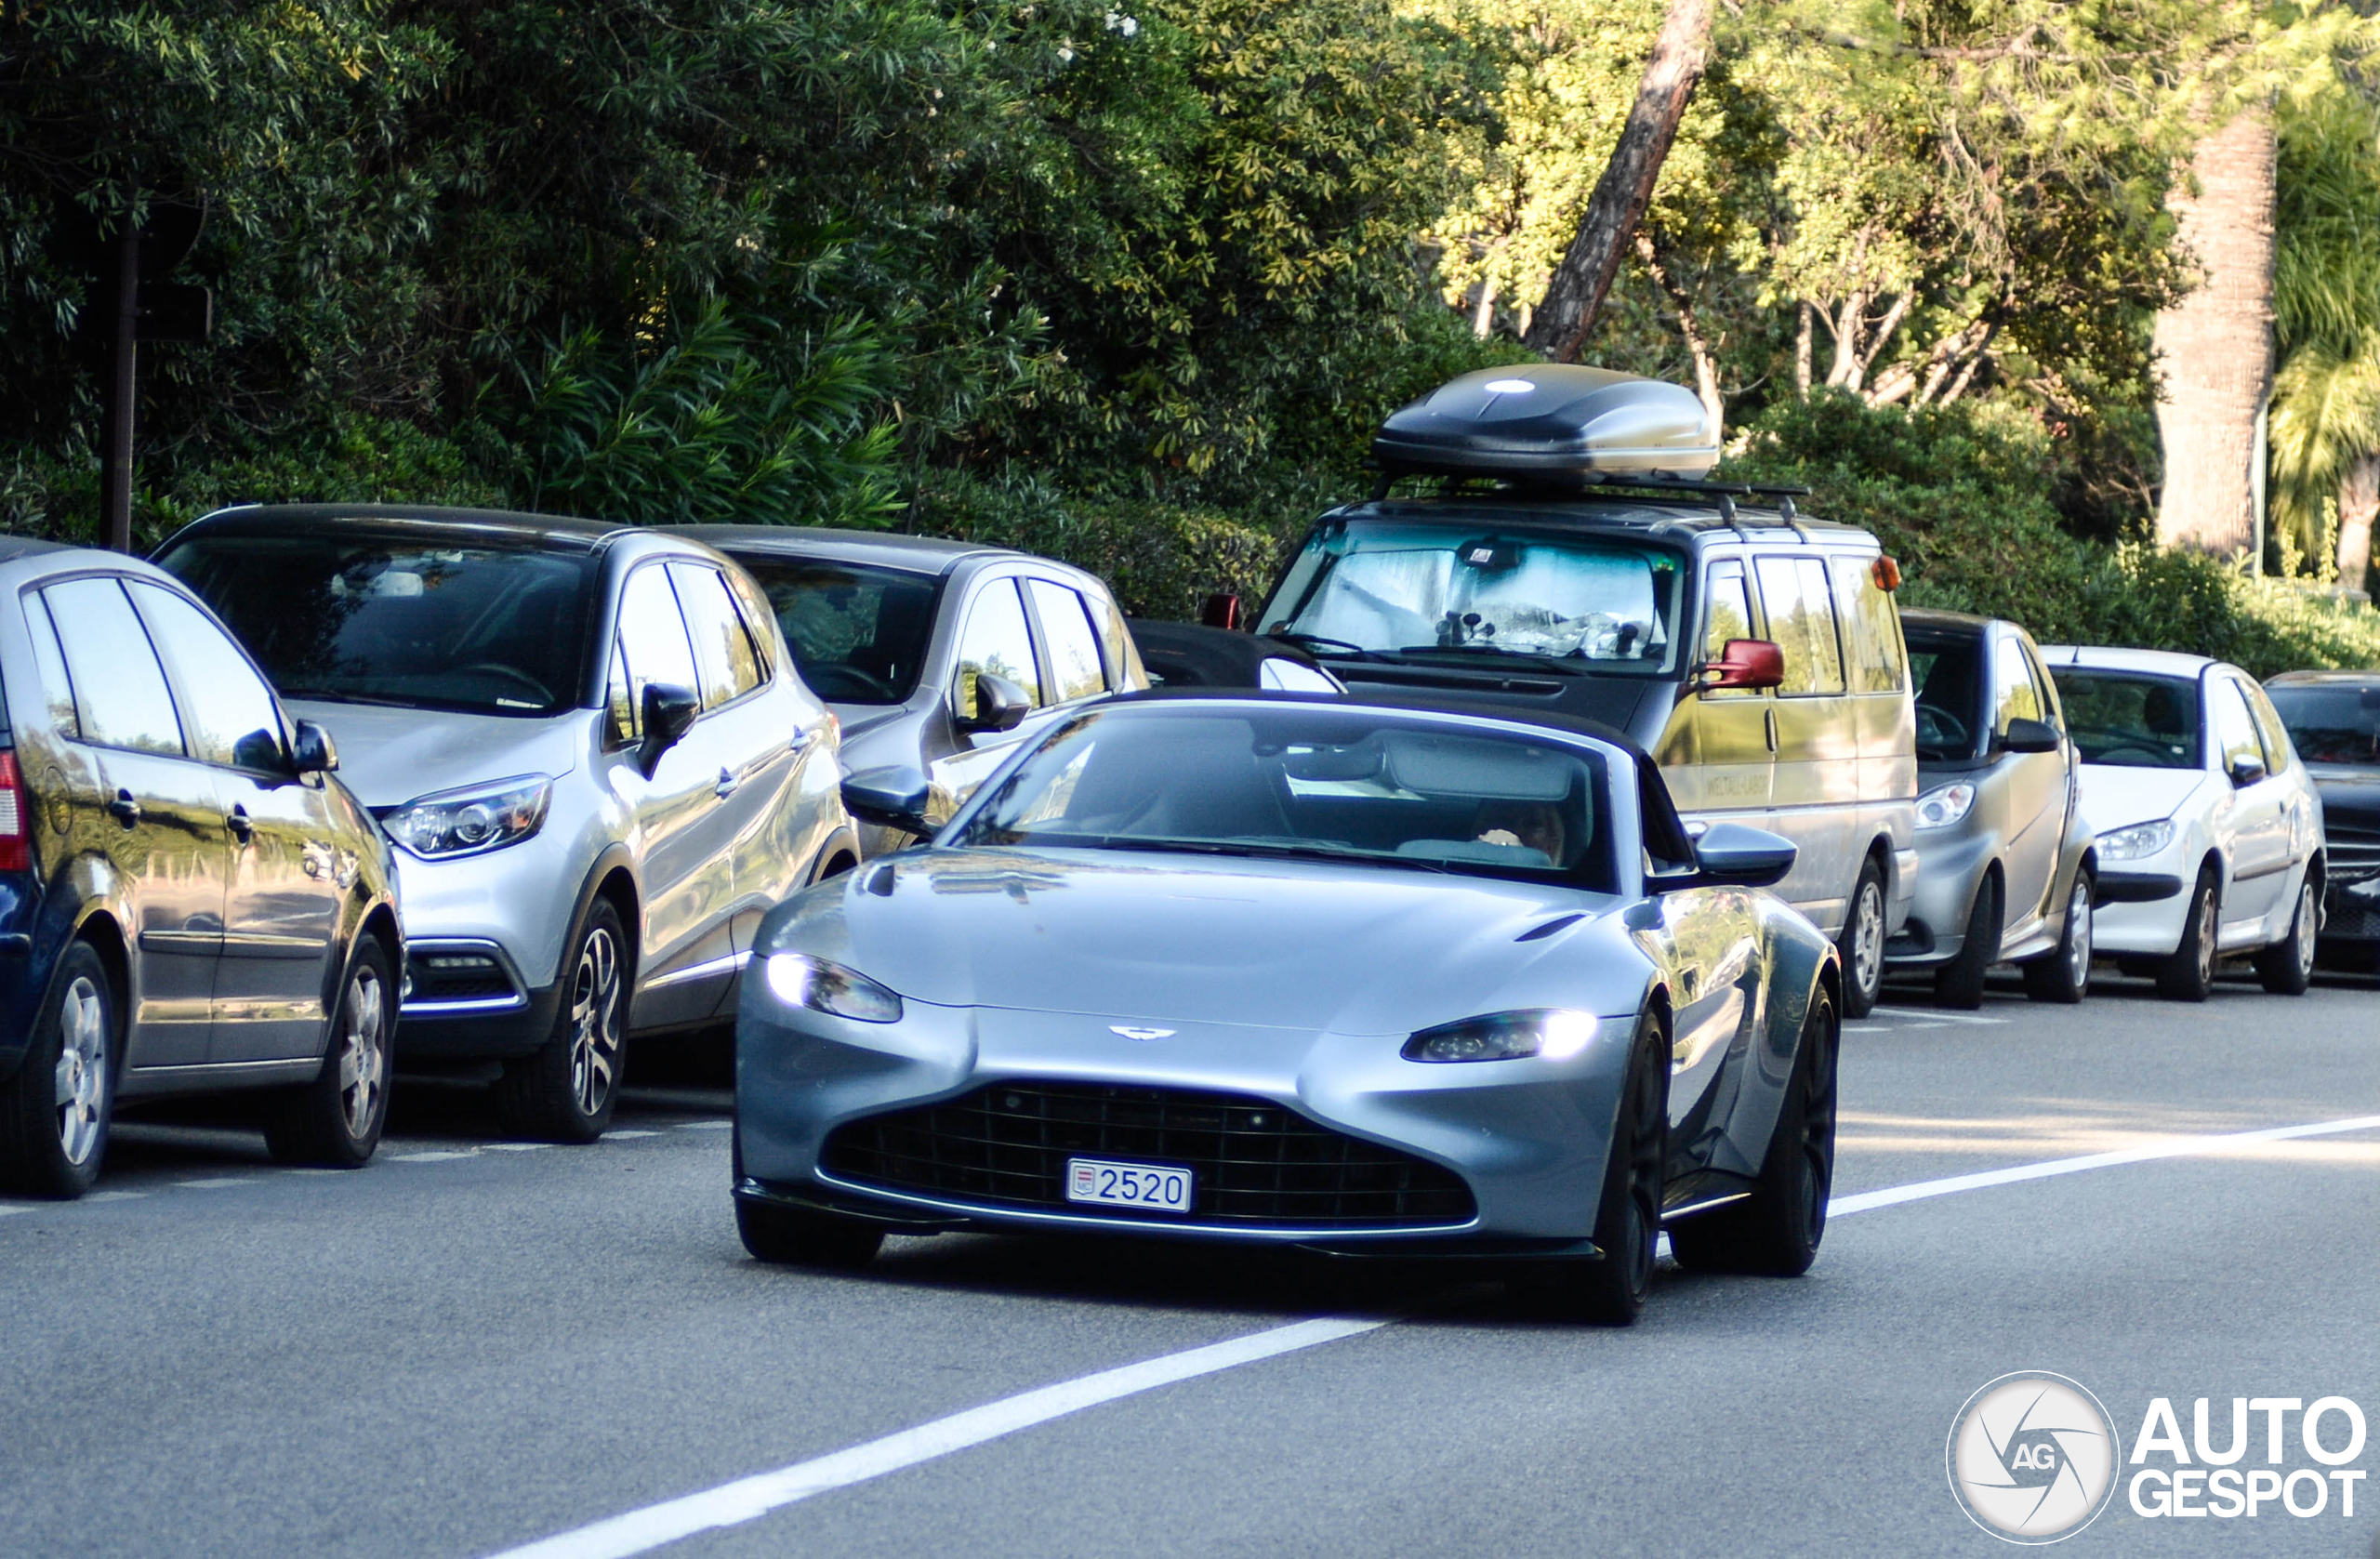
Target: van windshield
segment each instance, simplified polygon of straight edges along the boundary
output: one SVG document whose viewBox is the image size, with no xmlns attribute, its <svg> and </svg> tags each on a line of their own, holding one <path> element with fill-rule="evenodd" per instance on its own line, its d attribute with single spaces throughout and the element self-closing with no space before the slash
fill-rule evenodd
<svg viewBox="0 0 2380 1559">
<path fill-rule="evenodd" d="M 1335 522 L 1317 530 L 1290 568 L 1260 627 L 1326 656 L 1362 654 L 1422 658 L 1451 654 L 1522 656 L 1584 672 L 1655 675 L 1674 668 L 1682 560 L 1668 549 L 1615 541 L 1555 538 L 1492 526 Z"/>
</svg>

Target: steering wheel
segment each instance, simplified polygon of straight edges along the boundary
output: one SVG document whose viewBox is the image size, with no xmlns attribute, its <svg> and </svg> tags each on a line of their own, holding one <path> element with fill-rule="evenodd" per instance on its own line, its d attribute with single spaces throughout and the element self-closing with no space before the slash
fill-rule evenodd
<svg viewBox="0 0 2380 1559">
<path fill-rule="evenodd" d="M 541 680 L 512 666 L 492 661 L 476 663 L 451 668 L 447 675 L 467 676 L 478 674 L 490 674 L 511 680 L 516 685 L 532 691 L 541 703 L 552 703 L 552 693 Z"/>
<path fill-rule="evenodd" d="M 1921 704 L 1916 707 L 1917 740 L 1920 745 L 1938 748 L 1964 747 L 1971 740 L 1971 733 L 1964 723 L 1954 716 L 1931 706 Z"/>
<path fill-rule="evenodd" d="M 868 697 L 889 700 L 894 696 L 894 689 L 889 680 L 845 663 L 826 662 L 800 667 L 802 677 L 820 696 L 832 700 L 840 693 L 860 694 Z"/>
</svg>

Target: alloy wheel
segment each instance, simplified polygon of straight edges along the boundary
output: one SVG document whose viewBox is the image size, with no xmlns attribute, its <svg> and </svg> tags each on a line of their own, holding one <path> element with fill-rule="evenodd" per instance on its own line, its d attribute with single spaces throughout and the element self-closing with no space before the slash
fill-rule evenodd
<svg viewBox="0 0 2380 1559">
<path fill-rule="evenodd" d="M 60 1148 L 68 1164 L 79 1167 L 89 1159 L 100 1137 L 108 1062 L 105 1012 L 100 991 L 88 976 L 77 976 L 64 992 L 60 1014 L 60 1051 L 55 1073 L 55 1096 Z"/>
<path fill-rule="evenodd" d="M 1813 1247 L 1822 1235 L 1831 1190 L 1836 1123 L 1835 1054 L 1836 1049 L 1835 1024 L 1829 1021 L 1814 1026 L 1817 1031 L 1805 1037 L 1805 1043 L 1815 1045 L 1806 1074 L 1801 1149 L 1804 1160 L 1805 1230 Z"/>
<path fill-rule="evenodd" d="M 599 925 L 589 930 L 582 946 L 572 986 L 571 1084 L 575 1104 L 582 1116 L 592 1117 L 601 1112 L 613 1089 L 620 1050 L 620 988 L 617 945 L 608 929 Z"/>
<path fill-rule="evenodd" d="M 2296 934 L 2294 950 L 2301 981 L 2310 980 L 2316 963 L 2320 908 L 2311 879 L 2302 884 L 2294 925 Z"/>
<path fill-rule="evenodd" d="M 1854 931 L 1852 942 L 1853 976 L 1862 992 L 1874 990 L 1879 984 L 1884 943 L 1884 912 L 1881 885 L 1871 881 L 1864 883 L 1854 909 Z"/>
<path fill-rule="evenodd" d="M 2202 893 L 2197 905 L 2198 943 L 2196 953 L 2199 982 L 2202 988 L 2212 982 L 2216 960 L 2217 914 L 2215 893 L 2211 888 Z"/>
<path fill-rule="evenodd" d="M 1657 1057 L 1637 1067 L 1629 1106 L 1631 1137 L 1626 1163 L 1629 1249 L 1626 1254 L 1631 1288 L 1640 1293 L 1649 1287 L 1659 1222 L 1664 1164 L 1664 1144 L 1660 1126 L 1665 1111 L 1662 1097 L 1660 1062 Z"/>
<path fill-rule="evenodd" d="M 2078 876 L 2070 896 L 2067 916 L 2068 940 L 2067 955 L 2070 978 L 2078 990 L 2087 985 L 2093 952 L 2093 907 L 2090 881 Z"/>
<path fill-rule="evenodd" d="M 384 1041 L 385 1010 L 384 988 L 376 970 L 359 966 L 350 980 L 344 1006 L 346 1017 L 338 1064 L 339 1102 L 349 1136 L 361 1141 L 370 1131 L 386 1088 L 388 1066 Z"/>
</svg>

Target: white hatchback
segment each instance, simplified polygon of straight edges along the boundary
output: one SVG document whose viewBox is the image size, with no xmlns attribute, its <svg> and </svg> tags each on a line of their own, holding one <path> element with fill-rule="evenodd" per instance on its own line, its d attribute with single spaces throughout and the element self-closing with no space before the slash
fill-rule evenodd
<svg viewBox="0 0 2380 1559">
<path fill-rule="evenodd" d="M 2097 902 L 2092 929 L 2099 953 L 2115 956 L 2127 972 L 2153 974 L 2161 994 L 2175 999 L 2204 1000 L 2220 958 L 2250 954 L 2268 991 L 2303 993 L 2313 969 L 2323 877 L 2321 802 L 2276 712 L 2256 681 L 2236 667 L 2201 656 L 2165 652 L 2095 647 L 2043 646 L 2073 740 L 2082 758 L 2082 809 L 2097 835 Z"/>
</svg>

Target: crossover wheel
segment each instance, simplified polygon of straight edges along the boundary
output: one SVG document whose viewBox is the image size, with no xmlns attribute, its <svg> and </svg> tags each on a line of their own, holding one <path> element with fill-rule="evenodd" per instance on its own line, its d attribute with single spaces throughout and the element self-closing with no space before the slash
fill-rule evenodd
<svg viewBox="0 0 2380 1559">
<path fill-rule="evenodd" d="M 330 1024 L 323 1068 L 314 1080 L 277 1099 L 265 1125 L 268 1149 L 278 1162 L 338 1169 L 362 1168 L 375 1153 L 387 1118 L 395 1006 L 389 952 L 375 937 L 360 938 Z"/>
<path fill-rule="evenodd" d="M 628 972 L 626 937 L 618 916 L 609 901 L 599 897 L 591 905 L 564 969 L 562 999 L 551 1036 L 536 1053 L 508 1063 L 498 1084 L 500 1107 L 509 1129 L 523 1136 L 566 1143 L 589 1143 L 601 1138 L 614 1114 L 622 1065 Z"/>
<path fill-rule="evenodd" d="M 1845 921 L 1836 940 L 1844 969 L 1844 1011 L 1852 1018 L 1863 1018 L 1872 1011 L 1879 998 L 1884 970 L 1885 933 L 1884 890 L 1882 870 L 1871 856 L 1864 865 L 1852 892 Z"/>
<path fill-rule="evenodd" d="M 2159 994 L 2169 999 L 2202 1003 L 2211 995 L 2216 955 L 2218 926 L 2218 887 L 2211 871 L 2202 871 L 2186 914 L 2181 940 L 2175 952 L 2158 961 L 2155 977 Z"/>
<path fill-rule="evenodd" d="M 2257 952 L 2254 964 L 2264 988 L 2273 994 L 2301 995 L 2308 988 L 2315 963 L 2320 922 L 2320 889 L 2310 871 L 2300 889 L 2287 937 Z"/>
<path fill-rule="evenodd" d="M 1989 970 L 1998 959 L 2003 927 L 2002 889 L 1997 873 L 1988 870 L 1978 886 L 1966 924 L 1960 954 L 1949 964 L 1938 969 L 1933 978 L 1937 1004 L 1952 1009 L 1973 1010 L 1981 1006 Z"/>
<path fill-rule="evenodd" d="M 2094 885 L 2089 874 L 2079 870 L 2069 895 L 2060 945 L 2053 953 L 2029 961 L 2020 966 L 2028 997 L 2034 1000 L 2060 1004 L 2077 1004 L 2087 995 L 2093 949 Z"/>
<path fill-rule="evenodd" d="M 13 1077 L 0 1087 L 0 1183 L 19 1193 L 65 1199 L 80 1197 L 95 1181 L 103 1158 L 111 1117 L 119 1027 L 115 993 L 103 961 L 91 945 L 77 939 L 61 955 L 34 1023 L 26 1054 Z"/>
<path fill-rule="evenodd" d="M 1835 1148 L 1838 1024 L 1831 997 L 1821 988 L 1815 996 L 1802 1031 L 1799 1055 L 1751 1197 L 1673 1225 L 1669 1231 L 1673 1252 L 1681 1264 L 1698 1270 L 1791 1276 L 1808 1270 L 1823 1238 Z"/>
<path fill-rule="evenodd" d="M 878 1253 L 885 1234 L 881 1226 L 825 1213 L 739 1199 L 735 1208 L 739 1235 L 749 1255 L 762 1262 L 850 1269 L 866 1265 Z"/>
<path fill-rule="evenodd" d="M 1570 1306 L 1583 1319 L 1605 1325 L 1631 1326 L 1641 1312 L 1651 1285 L 1666 1163 L 1668 1043 L 1659 1020 L 1650 1012 L 1641 1017 L 1623 1084 L 1593 1235 L 1602 1259 L 1565 1269 L 1571 1280 L 1567 1294 Z"/>
</svg>

